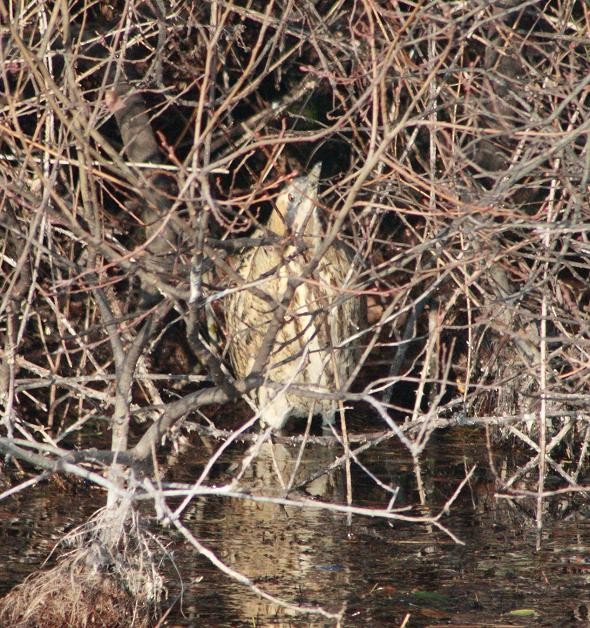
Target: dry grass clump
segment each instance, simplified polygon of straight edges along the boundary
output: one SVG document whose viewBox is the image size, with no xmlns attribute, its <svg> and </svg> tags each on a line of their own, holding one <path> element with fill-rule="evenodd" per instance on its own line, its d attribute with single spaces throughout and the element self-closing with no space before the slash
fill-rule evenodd
<svg viewBox="0 0 590 628">
<path fill-rule="evenodd" d="M 74 548 L 60 556 L 55 567 L 34 573 L 10 591 L 0 602 L 0 626 L 37 626 L 45 628 L 69 626 L 76 627 L 97 626 L 122 627 L 135 626 L 140 627 L 152 625 L 154 616 L 164 592 L 163 581 L 158 572 L 153 539 L 143 531 L 136 515 L 117 521 L 116 516 L 106 509 L 101 509 L 86 523 L 67 535 L 61 542 Z M 107 539 L 112 532 L 115 538 L 110 545 Z"/>
<path fill-rule="evenodd" d="M 132 595 L 118 574 L 103 573 L 88 565 L 81 554 L 86 552 L 77 552 L 60 561 L 58 565 L 48 570 L 35 572 L 24 581 L 9 592 L 0 602 L 0 624 L 4 626 L 56 628 L 66 626 L 76 627 L 97 626 L 108 626 L 113 628 L 133 626 L 140 627 L 151 625 L 150 601 L 138 595 Z"/>
</svg>

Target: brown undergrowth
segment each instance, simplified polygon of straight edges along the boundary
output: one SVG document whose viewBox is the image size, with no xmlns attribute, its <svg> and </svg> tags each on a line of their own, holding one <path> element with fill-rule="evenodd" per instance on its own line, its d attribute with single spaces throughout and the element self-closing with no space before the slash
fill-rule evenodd
<svg viewBox="0 0 590 628">
<path fill-rule="evenodd" d="M 163 580 L 158 573 L 156 553 L 161 551 L 155 539 L 140 528 L 137 516 L 130 517 L 116 545 L 109 548 L 101 539 L 101 532 L 111 521 L 107 509 L 101 509 L 91 520 L 62 538 L 57 550 L 68 545 L 72 548 L 60 554 L 54 566 L 32 574 L 0 600 L 0 626 L 42 628 L 106 626 L 115 628 L 132 626 L 140 628 L 153 625 L 154 614 L 164 594 Z"/>
<path fill-rule="evenodd" d="M 57 566 L 46 571 L 35 572 L 19 585 L 0 601 L 0 625 L 16 627 L 62 628 L 66 626 L 83 628 L 93 626 L 109 626 L 115 628 L 133 626 L 142 627 L 150 625 L 150 613 L 146 611 L 146 602 L 134 597 L 125 587 L 118 577 L 112 574 L 102 573 L 88 566 L 84 559 L 85 552 L 81 551 L 74 555 L 61 560 Z"/>
</svg>

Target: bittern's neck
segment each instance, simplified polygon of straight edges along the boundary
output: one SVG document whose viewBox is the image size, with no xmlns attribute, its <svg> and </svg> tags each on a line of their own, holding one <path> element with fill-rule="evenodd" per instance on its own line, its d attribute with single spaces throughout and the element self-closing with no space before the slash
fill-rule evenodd
<svg viewBox="0 0 590 628">
<path fill-rule="evenodd" d="M 303 235 L 306 239 L 313 239 L 315 244 L 322 235 L 322 229 L 320 220 L 318 214 L 317 207 L 314 207 L 311 212 L 305 223 Z M 287 230 L 287 222 L 286 218 L 277 207 L 274 207 L 269 218 L 267 225 L 269 229 L 280 237 L 284 237 L 288 235 Z"/>
<path fill-rule="evenodd" d="M 286 225 L 285 218 L 281 214 L 276 207 L 275 207 L 271 213 L 267 225 L 268 229 L 279 236 L 284 237 L 286 233 Z"/>
</svg>

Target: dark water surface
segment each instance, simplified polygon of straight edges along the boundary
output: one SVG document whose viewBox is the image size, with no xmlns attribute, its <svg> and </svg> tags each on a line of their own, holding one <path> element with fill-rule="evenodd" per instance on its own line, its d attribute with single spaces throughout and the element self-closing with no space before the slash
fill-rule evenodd
<svg viewBox="0 0 590 628">
<path fill-rule="evenodd" d="M 567 501 L 555 506 L 558 516 L 548 516 L 541 551 L 535 551 L 534 521 L 526 510 L 533 505 L 496 498 L 482 448 L 468 436 L 463 443 L 440 438 L 423 456 L 425 490 L 432 514 L 445 503 L 473 463 L 480 468 L 442 523 L 466 545 L 455 544 L 447 534 L 430 526 L 394 523 L 355 515 L 350 526 L 342 513 L 217 497 L 196 499 L 184 513 L 183 524 L 223 561 L 248 577 L 268 593 L 299 605 L 317 605 L 334 612 L 346 607 L 344 625 L 400 625 L 409 614 L 409 626 L 463 625 L 470 626 L 588 625 L 587 606 L 590 602 L 590 521 Z M 43 563 L 59 536 L 82 522 L 105 500 L 101 492 L 93 488 L 77 488 L 51 481 L 0 502 L 0 595 Z M 329 621 L 313 615 L 298 615 L 250 593 L 245 586 L 232 581 L 189 547 L 175 530 L 160 530 L 154 521 L 152 531 L 158 531 L 172 553 L 183 582 L 182 601 L 176 603 L 167 625 L 202 626 L 331 625 Z M 399 488 L 396 506 L 418 504 L 411 461 L 389 444 L 372 449 L 361 460 L 381 481 Z M 243 476 L 241 488 L 255 495 L 281 494 L 277 467 L 285 479 L 293 469 L 297 449 L 276 444 L 264 449 Z M 197 477 L 211 452 L 195 437 L 165 479 L 186 483 Z M 383 508 L 390 496 L 357 467 L 353 469 L 354 505 Z M 320 495 L 323 501 L 345 503 L 344 480 L 340 473 L 321 477 L 294 496 Z M 307 447 L 296 477 L 298 482 L 333 461 L 340 452 L 325 446 Z M 237 473 L 246 448 L 238 447 L 217 466 L 215 479 L 222 483 Z M 180 592 L 178 578 L 168 563 L 169 603 Z M 422 514 L 414 507 L 411 514 Z"/>
</svg>

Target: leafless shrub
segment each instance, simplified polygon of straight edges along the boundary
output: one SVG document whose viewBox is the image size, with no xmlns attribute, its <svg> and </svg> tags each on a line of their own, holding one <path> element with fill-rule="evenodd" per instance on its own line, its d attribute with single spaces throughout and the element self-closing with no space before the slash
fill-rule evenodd
<svg viewBox="0 0 590 628">
<path fill-rule="evenodd" d="M 3 451 L 46 470 L 76 473 L 110 489 L 109 507 L 146 487 L 128 482 L 124 471 L 148 460 L 183 417 L 234 401 L 262 383 L 273 334 L 255 362 L 263 366 L 239 382 L 232 377 L 225 359 L 223 301 L 229 290 L 247 289 L 231 262 L 252 235 L 268 237 L 263 225 L 273 198 L 292 172 L 323 160 L 325 185 L 320 200 L 326 218 L 326 237 L 348 243 L 356 252 L 351 293 L 370 301 L 356 388 L 341 389 L 334 399 L 366 407 L 377 441 L 395 436 L 412 452 L 419 475 L 421 454 L 433 429 L 464 422 L 503 426 L 532 457 L 504 483 L 509 491 L 518 479 L 536 473 L 537 516 L 540 527 L 547 466 L 573 491 L 588 462 L 588 184 L 589 8 L 582 2 L 506 2 L 356 3 L 228 2 L 152 4 L 130 1 L 113 9 L 105 3 L 33 3 L 1 11 L 0 189 L 2 242 L 0 308 L 0 400 L 3 410 Z M 93 442 L 85 428 L 98 423 L 112 428 L 112 452 Z M 140 424 L 141 439 L 129 445 L 129 422 Z M 79 452 L 66 445 L 73 434 L 82 434 Z M 107 480 L 95 471 L 99 465 L 111 465 Z M 206 483 L 209 464 L 192 496 Z M 151 492 L 161 517 L 168 512 Z M 346 444 L 343 463 L 356 455 Z"/>
</svg>

